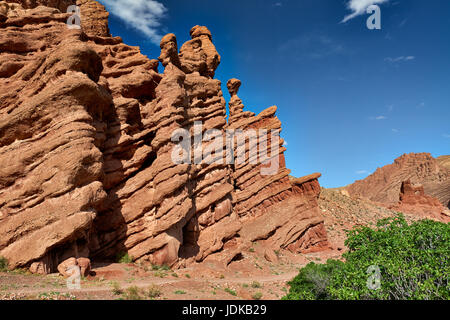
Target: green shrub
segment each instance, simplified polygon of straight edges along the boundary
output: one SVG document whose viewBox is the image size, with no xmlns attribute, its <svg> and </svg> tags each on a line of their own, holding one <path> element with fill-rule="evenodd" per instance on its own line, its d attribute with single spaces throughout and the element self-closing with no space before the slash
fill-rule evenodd
<svg viewBox="0 0 450 320">
<path fill-rule="evenodd" d="M 134 262 L 133 261 L 133 257 L 132 257 L 126 252 L 122 252 L 117 255 L 116 260 L 118 263 L 122 263 L 126 264 Z"/>
<path fill-rule="evenodd" d="M 256 293 L 251 297 L 255 300 L 260 300 L 262 298 L 263 294 L 260 292 L 258 292 Z"/>
<path fill-rule="evenodd" d="M 326 264 L 317 264 L 312 262 L 300 270 L 299 274 L 293 280 L 288 283 L 291 288 L 287 296 L 282 299 L 286 300 L 328 300 L 332 298 L 329 294 L 327 289 L 334 271 L 337 269 L 342 268 L 343 262 L 335 260 L 328 260 Z"/>
<path fill-rule="evenodd" d="M 255 281 L 253 281 L 251 285 L 252 288 L 261 288 L 262 286 L 259 282 Z"/>
<path fill-rule="evenodd" d="M 8 271 L 8 262 L 6 258 L 0 256 L 0 272 L 4 272 Z"/>
<path fill-rule="evenodd" d="M 180 295 L 186 294 L 186 292 L 182 290 L 177 290 L 173 293 Z"/>
<path fill-rule="evenodd" d="M 125 299 L 128 300 L 142 300 L 142 296 L 141 295 L 142 291 L 136 286 L 132 286 L 132 287 L 127 288 L 125 292 Z"/>
<path fill-rule="evenodd" d="M 225 288 L 224 291 L 234 296 L 237 296 L 237 293 L 233 290 L 229 288 Z"/>
<path fill-rule="evenodd" d="M 345 263 L 332 260 L 323 265 L 310 264 L 300 270 L 300 274 L 289 283 L 291 287 L 289 293 L 282 299 L 328 299 L 351 300 L 369 299 L 386 300 L 419 300 L 450 299 L 450 285 L 449 281 L 450 273 L 450 225 L 430 220 L 424 220 L 408 225 L 402 214 L 392 218 L 380 220 L 375 228 L 363 227 L 357 227 L 350 231 L 345 244 L 350 250 L 343 255 Z M 379 287 L 369 288 L 371 276 L 368 272 L 370 266 L 379 267 L 380 277 Z"/>
<path fill-rule="evenodd" d="M 160 288 L 154 284 L 147 289 L 147 296 L 152 299 L 156 298 L 161 296 L 162 292 Z"/>
<path fill-rule="evenodd" d="M 114 295 L 120 295 L 124 292 L 123 291 L 121 288 L 119 283 L 117 282 L 113 282 L 112 285 L 112 291 Z"/>
</svg>

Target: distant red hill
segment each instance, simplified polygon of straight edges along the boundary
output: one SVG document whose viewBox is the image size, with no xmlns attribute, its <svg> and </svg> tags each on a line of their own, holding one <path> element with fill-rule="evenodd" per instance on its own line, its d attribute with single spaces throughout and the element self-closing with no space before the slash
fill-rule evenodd
<svg viewBox="0 0 450 320">
<path fill-rule="evenodd" d="M 418 184 L 422 185 L 426 194 L 436 198 L 446 207 L 450 208 L 450 156 L 443 156 L 438 158 L 434 158 L 428 153 L 412 153 L 410 154 L 405 154 L 398 158 L 393 163 L 377 169 L 373 174 L 346 187 L 350 195 L 354 197 L 363 197 L 375 201 L 390 205 L 397 203 L 399 200 L 399 195 L 402 183 L 409 180 L 414 184 Z"/>
</svg>

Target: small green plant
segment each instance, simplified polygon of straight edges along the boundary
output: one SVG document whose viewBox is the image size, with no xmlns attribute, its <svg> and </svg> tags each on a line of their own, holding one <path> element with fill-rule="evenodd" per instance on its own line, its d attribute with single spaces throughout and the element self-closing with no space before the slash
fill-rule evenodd
<svg viewBox="0 0 450 320">
<path fill-rule="evenodd" d="M 161 270 L 166 271 L 171 271 L 171 268 L 167 265 L 163 264 L 165 265 L 161 266 Z"/>
<path fill-rule="evenodd" d="M 112 286 L 112 291 L 114 295 L 119 295 L 123 294 L 123 291 L 119 283 L 118 282 L 114 282 L 110 285 Z"/>
<path fill-rule="evenodd" d="M 220 279 L 225 279 L 225 277 L 222 273 L 220 276 Z"/>
<path fill-rule="evenodd" d="M 164 278 L 165 277 L 168 275 L 166 272 L 162 271 L 155 271 L 154 274 L 156 277 Z"/>
<path fill-rule="evenodd" d="M 116 261 L 119 263 L 123 263 L 125 264 L 132 263 L 133 261 L 133 257 L 132 257 L 126 252 L 122 252 L 118 254 L 117 257 Z"/>
<path fill-rule="evenodd" d="M 261 284 L 259 282 L 255 281 L 253 281 L 251 285 L 252 288 L 261 288 Z"/>
<path fill-rule="evenodd" d="M 242 285 L 243 288 L 248 288 L 249 286 L 249 285 L 245 283 L 243 284 Z"/>
<path fill-rule="evenodd" d="M 249 252 L 254 253 L 255 251 L 255 250 L 252 246 L 249 250 Z"/>
<path fill-rule="evenodd" d="M 182 290 L 176 290 L 174 293 L 178 295 L 182 295 L 186 294 L 186 292 Z"/>
<path fill-rule="evenodd" d="M 190 279 L 192 277 L 188 274 L 185 274 L 185 277 Z"/>
<path fill-rule="evenodd" d="M 40 300 L 76 300 L 76 296 L 73 295 L 69 293 L 62 293 L 53 291 L 49 293 L 46 292 L 42 293 L 41 293 L 36 297 Z"/>
<path fill-rule="evenodd" d="M 147 296 L 152 299 L 156 298 L 161 296 L 162 292 L 160 288 L 154 284 L 147 289 Z"/>
<path fill-rule="evenodd" d="M 262 298 L 263 294 L 260 292 L 258 292 L 256 293 L 251 297 L 255 300 L 260 300 Z"/>
<path fill-rule="evenodd" d="M 125 292 L 125 299 L 128 300 L 142 300 L 141 291 L 137 286 L 134 286 L 127 288 Z"/>
<path fill-rule="evenodd" d="M 0 257 L 0 272 L 4 272 L 8 271 L 8 263 L 7 259 L 1 256 Z"/>
<path fill-rule="evenodd" d="M 237 293 L 233 290 L 229 288 L 225 288 L 224 291 L 234 296 L 237 296 Z"/>
</svg>

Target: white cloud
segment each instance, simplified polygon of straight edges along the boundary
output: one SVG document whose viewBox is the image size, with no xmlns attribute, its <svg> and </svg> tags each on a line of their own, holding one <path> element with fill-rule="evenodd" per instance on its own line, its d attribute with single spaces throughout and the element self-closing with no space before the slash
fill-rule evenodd
<svg viewBox="0 0 450 320">
<path fill-rule="evenodd" d="M 353 12 L 343 18 L 342 23 L 344 23 L 351 19 L 355 18 L 355 17 L 366 13 L 366 9 L 371 5 L 384 3 L 390 1 L 388 0 L 350 0 L 347 4 L 347 8 Z"/>
<path fill-rule="evenodd" d="M 150 39 L 154 43 L 158 45 L 162 37 L 159 33 L 158 29 L 161 25 L 160 20 L 164 17 L 167 12 L 167 8 L 161 3 L 155 0 L 98 0 L 106 6 L 109 12 L 122 20 L 129 26 L 140 31 Z"/>
<path fill-rule="evenodd" d="M 387 119 L 387 117 L 382 115 L 380 115 L 375 117 L 371 117 L 368 119 L 373 120 L 383 120 Z"/>
<path fill-rule="evenodd" d="M 397 133 L 400 131 L 397 129 L 392 129 L 392 132 Z"/>
<path fill-rule="evenodd" d="M 389 57 L 385 58 L 384 61 L 392 63 L 399 62 L 410 61 L 415 59 L 415 56 L 400 56 L 395 58 Z"/>
<path fill-rule="evenodd" d="M 443 137 L 446 138 L 450 139 L 450 134 L 443 134 Z"/>
<path fill-rule="evenodd" d="M 356 174 L 361 175 L 370 173 L 366 170 L 358 170 L 360 171 L 356 171 Z"/>
<path fill-rule="evenodd" d="M 282 2 L 276 2 L 274 5 L 274 6 L 279 7 L 283 6 L 282 5 Z"/>
</svg>

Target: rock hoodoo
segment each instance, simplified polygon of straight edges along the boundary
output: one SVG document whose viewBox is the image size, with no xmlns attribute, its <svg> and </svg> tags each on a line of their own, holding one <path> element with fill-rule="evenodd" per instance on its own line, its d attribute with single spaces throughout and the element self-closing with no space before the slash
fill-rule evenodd
<svg viewBox="0 0 450 320">
<path fill-rule="evenodd" d="M 432 218 L 446 222 L 450 222 L 450 210 L 444 207 L 438 199 L 425 194 L 424 187 L 421 185 L 413 185 L 410 180 L 408 180 L 403 182 L 401 186 L 399 200 L 398 204 L 390 207 L 390 209 L 407 213 L 415 214 L 425 218 Z"/>
<path fill-rule="evenodd" d="M 219 80 L 213 78 L 221 59 L 212 41 L 212 35 L 206 27 L 196 26 L 191 30 L 191 40 L 182 45 L 179 53 L 175 35 L 169 34 L 162 39 L 159 60 L 147 58 L 135 47 L 124 44 L 121 38 L 110 36 L 107 21 L 108 14 L 102 5 L 93 0 L 63 1 L 7 1 L 0 2 L 0 255 L 7 258 L 11 267 L 30 267 L 40 273 L 55 271 L 60 264 L 71 259 L 112 259 L 125 251 L 137 261 L 179 267 L 212 258 L 229 264 L 251 241 L 263 241 L 271 249 L 285 248 L 295 252 L 322 250 L 329 245 L 317 202 L 320 191 L 319 174 L 291 180 L 285 165 L 283 139 L 277 139 L 282 125 L 275 115 L 276 106 L 256 115 L 246 110 L 237 95 L 241 81 L 235 79 L 228 81 L 230 118 L 226 118 L 226 104 Z M 268 160 L 277 160 L 277 172 L 269 175 L 262 174 L 267 164 L 255 163 L 249 158 L 243 162 L 173 163 L 171 156 L 176 143 L 171 140 L 174 130 L 185 129 L 195 136 L 196 122 L 202 122 L 201 134 L 214 130 L 224 133 L 230 130 L 254 130 L 259 137 L 262 132 L 270 132 L 257 145 L 258 149 L 268 144 Z M 82 29 L 68 29 L 66 7 L 78 3 L 82 13 Z M 227 155 L 233 157 L 240 146 L 250 155 L 251 144 L 237 143 Z M 164 69 L 163 74 L 158 71 L 160 61 Z M 199 147 L 191 141 L 193 151 Z"/>
</svg>

